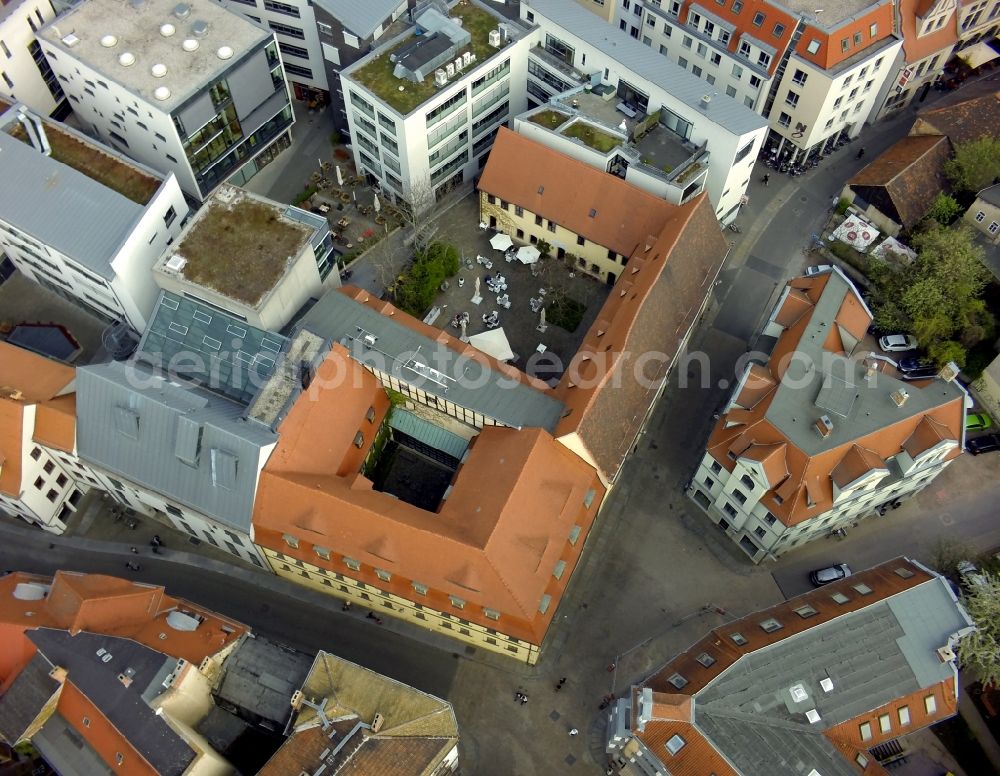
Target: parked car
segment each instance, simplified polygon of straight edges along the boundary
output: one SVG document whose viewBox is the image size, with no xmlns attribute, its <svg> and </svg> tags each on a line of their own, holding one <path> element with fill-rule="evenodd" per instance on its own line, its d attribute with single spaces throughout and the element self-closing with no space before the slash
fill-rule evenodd
<svg viewBox="0 0 1000 776">
<path fill-rule="evenodd" d="M 936 364 L 929 359 L 923 356 L 909 356 L 899 360 L 898 365 L 899 370 L 903 372 L 910 372 L 918 369 L 935 368 Z"/>
<path fill-rule="evenodd" d="M 977 566 L 972 562 L 968 560 L 961 560 L 956 565 L 956 570 L 959 574 L 963 583 L 968 586 L 986 586 L 988 583 L 987 579 L 981 574 Z"/>
<path fill-rule="evenodd" d="M 903 352 L 916 349 L 918 345 L 916 338 L 911 335 L 899 334 L 891 334 L 880 337 L 878 341 L 880 348 L 886 352 Z"/>
<path fill-rule="evenodd" d="M 833 266 L 828 264 L 821 264 L 807 267 L 805 271 L 806 276 L 815 276 L 824 273 L 833 269 Z"/>
<path fill-rule="evenodd" d="M 966 415 L 965 424 L 966 431 L 976 431 L 985 430 L 992 427 L 992 420 L 988 415 L 981 413 L 971 413 Z"/>
<path fill-rule="evenodd" d="M 848 565 L 843 563 L 839 563 L 823 568 L 814 570 L 809 573 L 809 578 L 814 586 L 822 586 L 850 576 L 852 572 Z"/>
<path fill-rule="evenodd" d="M 966 451 L 973 455 L 1000 450 L 1000 434 L 996 433 L 991 433 L 966 440 Z"/>
<path fill-rule="evenodd" d="M 902 372 L 900 376 L 902 380 L 923 380 L 933 378 L 937 376 L 939 371 L 936 366 L 929 366 Z"/>
</svg>

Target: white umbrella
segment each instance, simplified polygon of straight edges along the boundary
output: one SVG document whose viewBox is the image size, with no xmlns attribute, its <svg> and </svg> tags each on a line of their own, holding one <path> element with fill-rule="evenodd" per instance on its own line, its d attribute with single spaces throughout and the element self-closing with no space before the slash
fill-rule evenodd
<svg viewBox="0 0 1000 776">
<path fill-rule="evenodd" d="M 376 213 L 380 212 L 381 206 L 376 193 L 373 199 L 373 206 Z"/>
<path fill-rule="evenodd" d="M 534 264 L 540 259 L 540 253 L 537 248 L 531 245 L 527 245 L 518 249 L 517 254 L 517 259 L 524 264 Z"/>
<path fill-rule="evenodd" d="M 836 239 L 849 245 L 860 252 L 866 252 L 869 247 L 880 235 L 879 231 L 870 224 L 856 217 L 849 217 L 834 231 L 832 236 Z"/>
<path fill-rule="evenodd" d="M 343 175 L 340 167 L 337 164 L 336 168 L 336 177 L 338 186 L 343 186 L 344 182 Z"/>
<path fill-rule="evenodd" d="M 500 251 L 504 251 L 513 246 L 513 242 L 509 235 L 502 233 L 497 233 L 490 241 L 493 248 Z"/>
<path fill-rule="evenodd" d="M 506 361 L 513 358 L 514 354 L 502 327 L 469 336 L 468 342 L 482 352 L 500 361 Z"/>
</svg>

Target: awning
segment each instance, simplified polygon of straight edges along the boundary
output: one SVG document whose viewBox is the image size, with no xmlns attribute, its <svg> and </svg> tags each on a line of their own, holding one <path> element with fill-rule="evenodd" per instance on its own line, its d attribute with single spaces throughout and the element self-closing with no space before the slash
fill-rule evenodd
<svg viewBox="0 0 1000 776">
<path fill-rule="evenodd" d="M 502 327 L 485 331 L 479 334 L 473 335 L 468 338 L 469 344 L 486 354 L 500 361 L 506 361 L 513 358 L 514 354 Z"/>
<path fill-rule="evenodd" d="M 991 61 L 1000 55 L 988 42 L 982 41 L 958 53 L 957 56 L 965 62 L 971 69 L 975 69 L 986 63 Z"/>
<path fill-rule="evenodd" d="M 527 245 L 518 249 L 517 254 L 517 259 L 524 264 L 532 264 L 537 262 L 540 257 L 540 253 L 537 248 L 531 245 Z"/>
<path fill-rule="evenodd" d="M 497 250 L 504 251 L 513 246 L 513 242 L 508 234 L 498 233 L 490 241 L 493 248 Z"/>
</svg>

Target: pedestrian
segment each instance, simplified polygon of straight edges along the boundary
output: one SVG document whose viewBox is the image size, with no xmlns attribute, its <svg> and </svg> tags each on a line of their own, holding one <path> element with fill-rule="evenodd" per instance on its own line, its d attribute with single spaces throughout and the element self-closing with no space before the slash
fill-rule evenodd
<svg viewBox="0 0 1000 776">
<path fill-rule="evenodd" d="M 767 187 L 769 182 L 769 174 L 765 173 L 762 178 L 761 181 L 765 187 Z"/>
<path fill-rule="evenodd" d="M 374 613 L 369 611 L 366 616 L 369 619 L 376 619 Z"/>
<path fill-rule="evenodd" d="M 520 702 L 522 706 L 527 704 L 528 700 L 528 696 L 527 695 L 522 693 L 521 697 Z"/>
<path fill-rule="evenodd" d="M 856 158 L 859 159 L 863 158 L 865 154 L 865 150 L 863 147 L 858 150 Z"/>
<path fill-rule="evenodd" d="M 576 727 L 570 729 L 569 734 L 572 738 L 572 736 L 577 736 L 579 731 Z"/>
<path fill-rule="evenodd" d="M 351 602 L 349 601 L 345 601 L 342 607 L 342 611 L 346 612 L 350 610 L 351 606 Z"/>
<path fill-rule="evenodd" d="M 523 694 L 519 691 L 515 692 L 514 697 L 515 703 L 519 703 Z"/>
<path fill-rule="evenodd" d="M 560 687 L 564 685 L 567 681 L 567 677 L 563 677 L 559 680 L 558 684 Z"/>
<path fill-rule="evenodd" d="M 138 550 L 137 547 L 133 546 L 131 546 L 130 549 L 131 553 L 134 554 L 138 554 Z"/>
<path fill-rule="evenodd" d="M 159 536 L 158 535 L 154 535 L 152 539 L 153 544 L 154 544 L 158 546 L 162 543 Z"/>
</svg>

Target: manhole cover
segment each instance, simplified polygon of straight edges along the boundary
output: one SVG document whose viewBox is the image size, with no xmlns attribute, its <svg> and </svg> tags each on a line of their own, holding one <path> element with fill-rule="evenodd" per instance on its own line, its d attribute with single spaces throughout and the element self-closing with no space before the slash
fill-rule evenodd
<svg viewBox="0 0 1000 776">
<path fill-rule="evenodd" d="M 565 759 L 566 764 L 571 766 L 576 762 L 576 758 L 572 755 L 568 755 Z"/>
<path fill-rule="evenodd" d="M 800 196 L 800 201 L 804 203 L 808 201 L 808 197 L 804 196 Z"/>
<path fill-rule="evenodd" d="M 550 719 L 553 721 L 557 721 L 560 719 L 561 715 L 558 711 L 553 710 L 549 715 Z"/>
</svg>

